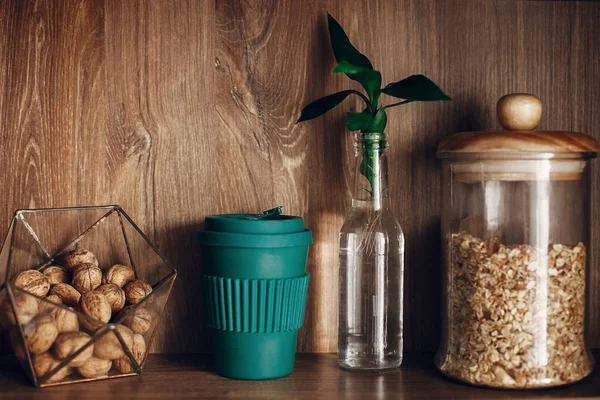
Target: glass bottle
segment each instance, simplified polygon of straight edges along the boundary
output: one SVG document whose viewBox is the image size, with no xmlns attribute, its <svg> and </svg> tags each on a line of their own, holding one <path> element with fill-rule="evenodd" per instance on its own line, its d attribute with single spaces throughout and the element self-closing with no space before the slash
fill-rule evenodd
<svg viewBox="0 0 600 400">
<path fill-rule="evenodd" d="M 402 361 L 403 343 L 403 283 L 404 235 L 396 217 L 389 207 L 389 197 L 386 154 L 388 143 L 384 134 L 369 134 L 361 133 L 355 135 L 354 143 L 356 164 L 355 173 L 355 184 L 351 209 L 344 223 L 339 236 L 339 319 L 338 362 L 342 368 L 352 370 L 385 370 L 399 367 Z"/>
</svg>

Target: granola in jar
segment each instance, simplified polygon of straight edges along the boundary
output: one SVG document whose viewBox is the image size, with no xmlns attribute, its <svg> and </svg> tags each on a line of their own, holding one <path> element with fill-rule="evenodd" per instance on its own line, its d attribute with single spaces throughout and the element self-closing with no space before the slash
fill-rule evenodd
<svg viewBox="0 0 600 400">
<path fill-rule="evenodd" d="M 575 245 L 551 244 L 545 252 L 530 245 L 504 245 L 496 239 L 483 240 L 463 231 L 449 235 L 447 309 L 447 339 L 436 361 L 441 371 L 450 376 L 472 384 L 505 388 L 530 388 L 562 385 L 578 381 L 591 373 L 594 364 L 584 342 L 585 285 L 586 247 L 582 242 Z"/>
</svg>

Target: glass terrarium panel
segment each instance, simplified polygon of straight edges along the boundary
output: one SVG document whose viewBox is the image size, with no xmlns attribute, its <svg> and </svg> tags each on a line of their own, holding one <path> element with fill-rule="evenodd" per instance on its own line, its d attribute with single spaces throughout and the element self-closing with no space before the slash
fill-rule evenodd
<svg viewBox="0 0 600 400">
<path fill-rule="evenodd" d="M 8 266 L 6 276 L 8 280 L 14 279 L 19 273 L 29 269 L 37 269 L 51 261 L 50 256 L 40 244 L 37 232 L 33 231 L 31 227 L 19 211 L 17 212 L 13 221 L 13 226 L 11 232 L 9 232 L 10 241 L 8 259 Z"/>
<path fill-rule="evenodd" d="M 85 249 L 89 250 L 94 254 L 98 261 L 100 268 L 104 271 L 116 264 L 131 266 L 126 243 L 117 210 L 111 210 L 87 230 L 73 242 L 66 247 L 57 258 L 57 263 L 61 264 L 64 258 L 64 255 L 71 251 L 79 249 Z"/>
<path fill-rule="evenodd" d="M 32 210 L 21 210 L 19 212 L 23 219 L 37 236 L 41 244 L 50 256 L 54 257 L 69 245 L 88 229 L 100 220 L 108 213 L 112 211 L 111 207 L 84 207 L 75 209 L 54 209 Z"/>
<path fill-rule="evenodd" d="M 11 223 L 1 251 L 0 252 L 0 292 L 2 292 L 6 279 L 9 258 L 10 248 L 11 233 L 14 227 L 14 219 Z"/>
<path fill-rule="evenodd" d="M 9 312 L 11 308 L 11 304 L 8 295 L 8 290 L 8 288 L 0 289 L 0 354 L 11 354 L 11 347 L 9 335 L 10 330 L 11 326 L 7 318 L 7 312 Z"/>
<path fill-rule="evenodd" d="M 174 282 L 176 276 L 172 275 L 154 287 L 152 293 L 145 298 L 142 302 L 135 306 L 126 307 L 117 317 L 115 322 L 123 325 L 131 329 L 134 334 L 142 336 L 136 342 L 138 351 L 142 343 L 148 350 L 162 317 L 165 306 Z M 142 367 L 146 357 L 141 357 L 139 350 L 136 354 L 136 360 Z M 162 343 L 158 343 L 159 348 Z"/>
<path fill-rule="evenodd" d="M 25 336 L 24 330 L 36 324 L 36 319 L 39 309 L 38 298 L 26 292 L 7 286 L 6 291 L 7 302 L 3 303 L 2 310 L 3 319 L 7 325 L 9 340 L 15 355 L 30 379 L 37 387 L 38 383 L 32 368 L 31 359 L 31 353 L 27 348 L 27 338 L 32 335 Z"/>
<path fill-rule="evenodd" d="M 165 260 L 150 243 L 137 227 L 125 213 L 121 211 L 120 216 L 125 237 L 131 258 L 131 264 L 136 271 L 137 278 L 146 282 L 152 286 L 154 286 L 169 276 L 174 272 L 173 268 L 169 266 Z"/>
</svg>

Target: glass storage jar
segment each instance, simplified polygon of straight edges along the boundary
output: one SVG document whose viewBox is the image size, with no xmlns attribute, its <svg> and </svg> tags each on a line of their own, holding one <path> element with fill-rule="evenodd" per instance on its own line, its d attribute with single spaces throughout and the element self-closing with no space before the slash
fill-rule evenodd
<svg viewBox="0 0 600 400">
<path fill-rule="evenodd" d="M 534 388 L 558 386 L 579 381 L 591 373 L 594 363 L 585 340 L 587 277 L 590 229 L 590 194 L 589 161 L 595 157 L 600 147 L 592 137 L 581 133 L 533 131 L 541 116 L 541 103 L 534 95 L 512 94 L 503 97 L 498 103 L 498 114 L 501 125 L 509 132 L 466 132 L 450 136 L 440 143 L 437 156 L 442 160 L 443 176 L 442 237 L 443 249 L 443 292 L 442 341 L 435 360 L 437 368 L 447 376 L 475 385 L 504 388 Z"/>
</svg>

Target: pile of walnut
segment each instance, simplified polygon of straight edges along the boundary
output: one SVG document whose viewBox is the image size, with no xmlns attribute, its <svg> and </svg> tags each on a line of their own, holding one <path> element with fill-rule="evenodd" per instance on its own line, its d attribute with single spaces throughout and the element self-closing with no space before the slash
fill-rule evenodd
<svg viewBox="0 0 600 400">
<path fill-rule="evenodd" d="M 136 280 L 134 270 L 126 265 L 114 265 L 103 273 L 94 254 L 87 250 L 80 249 L 66 255 L 63 266 L 49 266 L 42 271 L 28 270 L 21 272 L 13 281 L 14 286 L 49 301 L 45 302 L 34 297 L 15 292 L 15 310 L 18 321 L 22 326 L 25 344 L 31 354 L 35 375 L 41 379 L 57 367 L 60 361 L 70 356 L 88 344 L 93 334 L 106 323 L 120 319 L 132 306 L 139 303 L 152 292 L 151 286 L 140 280 Z M 101 337 L 78 355 L 64 368 L 53 374 L 45 383 L 59 382 L 75 372 L 85 379 L 107 376 L 112 367 L 121 373 L 133 373 L 132 364 L 116 335 L 111 331 Z M 140 365 L 146 352 L 146 343 L 143 336 L 150 328 L 152 317 L 147 308 L 139 308 L 116 328 L 130 352 Z M 19 329 L 12 329 L 11 334 L 14 350 L 19 358 L 26 359 L 19 337 Z M 3 305 L 4 317 L 12 326 L 17 324 L 9 303 Z M 79 317 L 76 313 L 54 305 L 48 302 L 64 305 L 89 317 Z"/>
<path fill-rule="evenodd" d="M 530 388 L 562 385 L 576 382 L 591 373 L 593 365 L 584 341 L 584 325 L 586 247 L 582 242 L 575 245 L 550 244 L 545 252 L 530 245 L 505 245 L 494 239 L 485 241 L 464 231 L 449 235 L 447 339 L 438 356 L 437 364 L 444 373 L 470 383 L 503 388 Z"/>
</svg>

